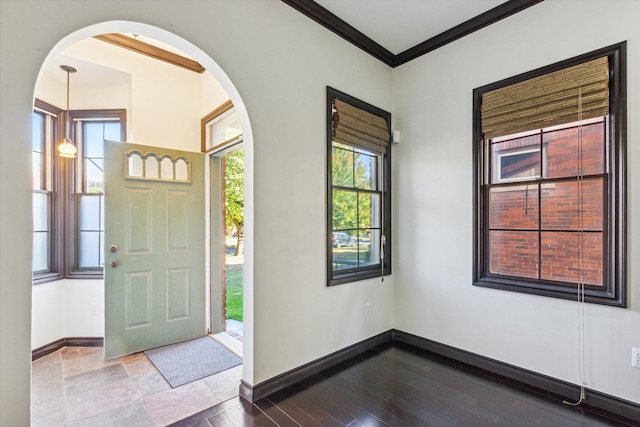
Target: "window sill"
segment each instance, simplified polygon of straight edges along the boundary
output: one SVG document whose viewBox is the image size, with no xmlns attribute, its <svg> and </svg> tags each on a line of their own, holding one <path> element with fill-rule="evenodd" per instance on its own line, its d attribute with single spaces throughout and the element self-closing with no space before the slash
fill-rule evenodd
<svg viewBox="0 0 640 427">
<path fill-rule="evenodd" d="M 35 275 L 33 277 L 32 281 L 32 285 L 36 285 L 62 280 L 63 276 L 62 275 L 58 273 L 53 272 L 51 273 L 46 273 Z"/>
<path fill-rule="evenodd" d="M 578 297 L 575 286 L 549 283 L 536 283 L 500 277 L 483 277 L 473 283 L 474 286 L 517 292 L 541 296 L 577 301 Z M 598 287 L 590 286 L 585 286 L 585 302 L 624 308 L 626 308 L 625 298 L 619 293 L 617 295 L 609 289 L 604 288 L 600 291 Z"/>
<path fill-rule="evenodd" d="M 49 273 L 34 275 L 32 281 L 32 285 L 38 285 L 67 279 L 70 280 L 104 280 L 104 275 L 102 271 L 99 272 L 83 271 L 70 272 L 66 277 L 59 273 Z"/>
<path fill-rule="evenodd" d="M 92 270 L 82 271 L 83 270 L 78 271 L 70 272 L 66 278 L 67 279 L 83 279 L 100 280 L 104 280 L 104 273 L 102 269 L 99 271 L 90 271 Z"/>
<path fill-rule="evenodd" d="M 378 269 L 340 274 L 337 274 L 334 272 L 333 276 L 329 281 L 327 286 L 332 286 L 374 278 L 381 278 L 379 267 Z M 385 268 L 383 273 L 385 277 L 389 276 L 391 272 L 390 268 Z"/>
</svg>

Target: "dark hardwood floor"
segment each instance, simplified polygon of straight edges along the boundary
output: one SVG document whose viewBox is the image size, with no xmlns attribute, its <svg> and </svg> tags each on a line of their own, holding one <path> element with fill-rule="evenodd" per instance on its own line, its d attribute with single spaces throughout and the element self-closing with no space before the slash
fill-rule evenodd
<svg viewBox="0 0 640 427">
<path fill-rule="evenodd" d="M 237 397 L 173 425 L 180 426 L 214 427 L 225 426 L 301 426 L 305 427 L 324 426 L 474 426 L 619 426 L 628 424 L 577 408 L 564 405 L 559 397 L 537 394 L 496 377 L 439 359 L 418 349 L 397 343 L 378 347 L 271 395 L 252 404 Z"/>
</svg>

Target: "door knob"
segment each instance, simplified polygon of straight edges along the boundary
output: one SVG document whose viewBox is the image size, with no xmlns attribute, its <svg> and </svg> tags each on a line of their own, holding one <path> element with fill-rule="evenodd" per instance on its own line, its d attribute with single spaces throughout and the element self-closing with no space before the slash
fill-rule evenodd
<svg viewBox="0 0 640 427">
<path fill-rule="evenodd" d="M 119 248 L 118 245 L 114 244 L 111 244 L 108 249 L 110 253 L 114 253 L 118 252 Z"/>
<path fill-rule="evenodd" d="M 119 261 L 117 260 L 111 260 L 110 263 L 110 267 L 115 268 L 119 266 Z"/>
</svg>

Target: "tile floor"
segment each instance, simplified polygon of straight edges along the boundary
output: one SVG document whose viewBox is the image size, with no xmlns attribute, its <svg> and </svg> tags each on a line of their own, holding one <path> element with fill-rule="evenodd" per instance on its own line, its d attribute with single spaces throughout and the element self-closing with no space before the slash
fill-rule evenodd
<svg viewBox="0 0 640 427">
<path fill-rule="evenodd" d="M 139 353 L 108 361 L 103 360 L 103 348 L 66 347 L 32 362 L 32 427 L 79 426 L 166 426 L 238 395 L 242 366 L 238 366 L 228 370 L 176 388 L 172 388 L 143 353 Z M 236 329 L 235 334 L 242 333 L 242 329 Z"/>
</svg>

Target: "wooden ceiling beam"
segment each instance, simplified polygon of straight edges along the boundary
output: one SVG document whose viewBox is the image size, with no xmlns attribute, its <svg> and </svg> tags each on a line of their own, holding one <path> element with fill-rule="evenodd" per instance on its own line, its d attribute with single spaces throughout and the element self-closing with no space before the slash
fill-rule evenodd
<svg viewBox="0 0 640 427">
<path fill-rule="evenodd" d="M 121 34 L 115 33 L 93 36 L 97 39 L 142 54 L 197 73 L 202 73 L 207 70 L 198 62 L 180 55 L 138 40 L 134 38 Z"/>
</svg>

